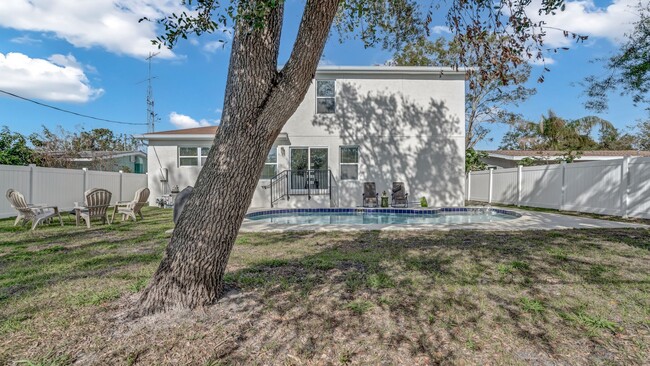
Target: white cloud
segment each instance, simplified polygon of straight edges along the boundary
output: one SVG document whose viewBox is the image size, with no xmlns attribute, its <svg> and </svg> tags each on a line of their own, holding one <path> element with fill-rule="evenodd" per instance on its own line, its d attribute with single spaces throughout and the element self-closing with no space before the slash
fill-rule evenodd
<svg viewBox="0 0 650 366">
<path fill-rule="evenodd" d="M 79 69 L 82 69 L 83 67 L 76 59 L 73 55 L 69 54 L 68 55 L 54 54 L 47 59 L 53 63 L 53 64 L 66 67 L 71 67 Z"/>
<path fill-rule="evenodd" d="M 179 13 L 188 9 L 180 5 L 180 1 L 170 0 L 96 0 L 90 1 L 68 0 L 1 0 L 0 5 L 0 26 L 25 31 L 52 32 L 56 37 L 64 39 L 78 48 L 101 47 L 111 52 L 141 58 L 147 56 L 150 51 L 161 52 L 159 57 L 171 58 L 175 55 L 166 48 L 158 49 L 150 43 L 157 35 L 156 23 L 144 21 L 139 24 L 138 20 L 144 16 L 154 20 L 172 13 Z"/>
<path fill-rule="evenodd" d="M 549 66 L 555 64 L 556 60 L 551 57 L 547 56 L 544 56 L 544 59 L 538 59 L 534 57 L 529 59 L 528 62 L 530 65 L 537 66 Z"/>
<path fill-rule="evenodd" d="M 332 61 L 323 57 L 319 60 L 318 66 L 320 67 L 325 66 L 334 66 L 336 65 L 335 62 Z"/>
<path fill-rule="evenodd" d="M 96 89 L 91 86 L 84 72 L 84 67 L 71 55 L 52 55 L 48 60 L 35 58 L 19 53 L 8 53 L 4 55 L 0 52 L 0 88 L 24 97 L 41 99 L 51 101 L 76 102 L 86 102 L 96 98 L 103 94 L 104 90 L 100 88 Z"/>
<path fill-rule="evenodd" d="M 207 40 L 203 45 L 202 49 L 206 52 L 211 53 L 215 53 L 226 49 L 233 37 L 233 28 L 220 25 L 218 29 L 213 33 L 213 39 L 215 40 Z M 190 42 L 193 45 L 197 46 L 201 43 L 195 39 L 191 39 Z M 214 39 L 215 37 L 218 39 Z"/>
<path fill-rule="evenodd" d="M 203 49 L 205 51 L 210 53 L 214 53 L 220 50 L 224 50 L 225 48 L 225 42 L 220 40 L 216 40 L 218 41 L 211 41 L 204 44 Z"/>
<path fill-rule="evenodd" d="M 593 0 L 567 1 L 565 11 L 557 11 L 555 15 L 538 15 L 541 0 L 534 0 L 529 9 L 528 14 L 534 21 L 544 20 L 547 34 L 544 42 L 551 47 L 567 47 L 576 41 L 565 36 L 561 30 L 565 30 L 590 37 L 604 38 L 614 43 L 620 43 L 624 38 L 624 34 L 630 32 L 635 21 L 640 18 L 634 7 L 639 0 L 615 0 L 607 7 L 597 7 Z"/>
<path fill-rule="evenodd" d="M 436 25 L 431 29 L 432 33 L 437 34 L 445 34 L 443 33 L 451 34 L 451 31 L 448 26 L 440 25 Z"/>
<path fill-rule="evenodd" d="M 174 111 L 170 113 L 169 118 L 170 122 L 174 125 L 179 128 L 191 128 L 209 126 L 212 124 L 208 120 L 202 119 L 198 121 L 186 115 L 180 114 Z"/>
<path fill-rule="evenodd" d="M 43 42 L 39 39 L 33 38 L 28 35 L 24 35 L 22 36 L 16 37 L 11 39 L 10 42 L 20 44 L 31 44 L 39 43 Z"/>
</svg>

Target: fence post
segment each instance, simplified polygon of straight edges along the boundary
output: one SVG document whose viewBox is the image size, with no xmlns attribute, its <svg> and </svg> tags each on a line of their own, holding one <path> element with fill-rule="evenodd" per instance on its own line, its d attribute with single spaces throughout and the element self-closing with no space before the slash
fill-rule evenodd
<svg viewBox="0 0 650 366">
<path fill-rule="evenodd" d="M 36 203 L 34 201 L 34 170 L 37 166 L 34 164 L 29 164 L 30 169 L 29 180 L 29 190 L 28 195 L 29 193 L 29 198 L 28 202 L 32 203 Z"/>
<path fill-rule="evenodd" d="M 517 207 L 521 207 L 522 187 L 522 172 L 523 166 L 519 164 L 517 174 L 517 204 L 516 202 Z"/>
<path fill-rule="evenodd" d="M 119 196 L 118 201 L 123 201 L 123 171 L 121 170 L 119 170 L 119 179 L 120 177 L 119 184 Z"/>
<path fill-rule="evenodd" d="M 566 161 L 564 161 L 560 164 L 562 167 L 562 191 L 560 197 L 560 211 L 564 211 L 564 207 L 566 200 Z"/>
<path fill-rule="evenodd" d="M 471 199 L 471 175 L 472 171 L 470 170 L 467 175 L 467 185 L 466 189 L 467 201 L 470 201 Z"/>
<path fill-rule="evenodd" d="M 83 191 L 81 195 L 83 199 L 82 198 L 82 203 L 85 199 L 85 192 L 87 191 L 88 187 L 88 177 L 87 175 L 88 169 L 84 167 L 82 169 L 84 173 L 83 178 Z"/>
<path fill-rule="evenodd" d="M 493 169 L 489 169 L 489 178 L 488 197 L 488 204 L 491 204 L 492 202 L 493 181 Z"/>
<path fill-rule="evenodd" d="M 628 218 L 629 195 L 629 191 L 630 175 L 629 168 L 630 156 L 626 156 L 622 161 L 621 180 L 621 216 L 624 218 Z"/>
</svg>

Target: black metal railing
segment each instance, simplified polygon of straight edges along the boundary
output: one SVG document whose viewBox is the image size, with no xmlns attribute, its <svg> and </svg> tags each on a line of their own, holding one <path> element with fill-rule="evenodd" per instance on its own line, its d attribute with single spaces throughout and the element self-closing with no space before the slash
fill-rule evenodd
<svg viewBox="0 0 650 366">
<path fill-rule="evenodd" d="M 274 177 L 270 179 L 270 185 L 265 187 L 270 189 L 271 208 L 278 201 L 285 198 L 288 199 L 293 195 L 306 195 L 310 200 L 313 195 L 329 195 L 331 201 L 332 196 L 332 174 L 330 170 L 286 170 L 281 172 Z"/>
<path fill-rule="evenodd" d="M 289 193 L 288 189 L 289 185 L 288 174 L 287 170 L 281 172 L 272 178 L 271 177 L 269 186 L 265 186 L 265 188 L 270 188 L 271 207 L 273 207 L 275 202 L 286 197 L 288 200 L 289 196 Z"/>
</svg>

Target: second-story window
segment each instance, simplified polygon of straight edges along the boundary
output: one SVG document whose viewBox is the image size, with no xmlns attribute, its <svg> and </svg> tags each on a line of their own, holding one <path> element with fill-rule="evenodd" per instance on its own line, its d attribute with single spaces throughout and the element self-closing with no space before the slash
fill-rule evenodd
<svg viewBox="0 0 650 366">
<path fill-rule="evenodd" d="M 316 114 L 330 114 L 335 113 L 336 108 L 335 91 L 335 80 L 316 80 Z"/>
</svg>

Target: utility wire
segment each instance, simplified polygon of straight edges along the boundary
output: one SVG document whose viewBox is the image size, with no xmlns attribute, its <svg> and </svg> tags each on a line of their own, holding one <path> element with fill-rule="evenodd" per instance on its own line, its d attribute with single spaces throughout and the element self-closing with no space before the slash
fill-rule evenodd
<svg viewBox="0 0 650 366">
<path fill-rule="evenodd" d="M 119 121 L 106 119 L 87 115 L 67 110 L 50 105 L 39 102 L 25 97 L 20 96 L 10 92 L 0 89 L 0 93 L 3 93 L 14 97 L 20 99 L 34 103 L 38 105 L 42 106 L 63 112 L 90 119 L 112 123 L 127 125 L 147 125 L 147 123 L 139 123 Z"/>
</svg>

